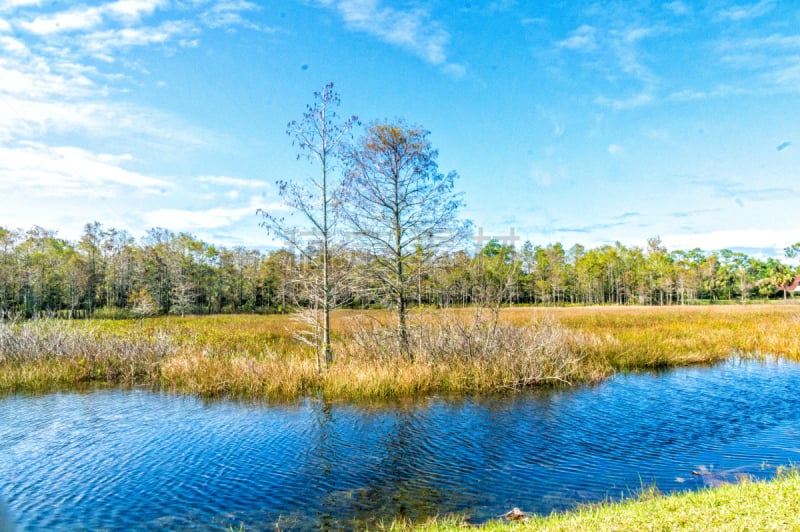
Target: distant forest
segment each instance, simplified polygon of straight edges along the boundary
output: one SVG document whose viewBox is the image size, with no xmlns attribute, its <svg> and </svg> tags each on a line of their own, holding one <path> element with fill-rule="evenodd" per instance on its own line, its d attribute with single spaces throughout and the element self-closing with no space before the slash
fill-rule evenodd
<svg viewBox="0 0 800 532">
<path fill-rule="evenodd" d="M 201 241 L 189 234 L 151 228 L 139 242 L 124 231 L 104 227 L 97 223 L 87 224 L 77 243 L 57 237 L 55 232 L 38 227 L 25 231 L 0 228 L 0 312 L 4 316 L 124 317 L 134 315 L 199 313 L 286 312 L 309 305 L 308 280 L 316 278 L 309 269 L 317 267 L 299 254 L 286 249 L 264 252 L 241 247 L 225 248 Z M 467 247 L 433 254 L 421 246 L 404 264 L 410 280 L 407 296 L 409 303 L 440 307 L 479 303 L 557 305 L 573 304 L 666 305 L 691 304 L 702 300 L 739 302 L 787 296 L 782 288 L 796 279 L 796 269 L 774 258 L 762 260 L 729 250 L 715 252 L 667 250 L 656 237 L 644 248 L 614 244 L 588 249 L 578 244 L 566 250 L 559 242 L 543 246 L 526 243 L 518 249 L 491 239 L 481 250 L 466 251 Z M 359 308 L 376 307 L 387 304 L 386 294 L 363 274 L 375 259 L 366 252 L 340 249 L 333 251 L 333 267 L 338 273 L 337 306 Z M 795 256 L 800 246 L 787 247 L 787 258 Z"/>
</svg>

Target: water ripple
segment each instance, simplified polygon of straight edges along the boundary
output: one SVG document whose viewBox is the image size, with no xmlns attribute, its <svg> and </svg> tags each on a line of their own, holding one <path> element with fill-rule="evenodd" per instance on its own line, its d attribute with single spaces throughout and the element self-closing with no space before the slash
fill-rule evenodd
<svg viewBox="0 0 800 532">
<path fill-rule="evenodd" d="M 544 514 L 586 502 L 627 495 L 654 481 L 662 491 L 689 489 L 735 481 L 742 475 L 771 476 L 779 465 L 800 461 L 800 400 L 794 392 L 800 385 L 800 365 L 783 362 L 731 361 L 713 368 L 684 368 L 668 372 L 620 375 L 601 384 L 576 389 L 450 400 L 436 397 L 378 407 L 305 400 L 292 405 L 270 406 L 223 402 L 206 404 L 196 399 L 134 390 L 10 397 L 0 400 L 0 499 L 6 499 L 22 530 L 148 530 L 156 528 L 224 530 L 244 524 L 250 530 L 271 529 L 277 521 L 284 529 L 353 528 L 374 520 L 404 516 L 416 519 L 449 512 L 460 512 L 479 522 L 517 506 Z"/>
</svg>

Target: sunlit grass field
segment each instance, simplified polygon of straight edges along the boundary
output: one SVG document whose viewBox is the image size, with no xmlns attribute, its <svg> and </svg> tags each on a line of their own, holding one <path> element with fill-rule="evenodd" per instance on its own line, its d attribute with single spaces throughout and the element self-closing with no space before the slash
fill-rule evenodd
<svg viewBox="0 0 800 532">
<path fill-rule="evenodd" d="M 497 326 L 473 308 L 412 312 L 410 334 L 413 359 L 397 355 L 393 338 L 393 315 L 387 311 L 336 311 L 332 323 L 335 360 L 331 368 L 320 370 L 314 350 L 293 335 L 303 325 L 288 315 L 229 315 L 149 318 L 144 320 L 112 320 L 29 322 L 3 325 L 0 331 L 0 392 L 47 391 L 97 385 L 146 385 L 180 393 L 266 399 L 288 399 L 318 393 L 333 399 L 376 399 L 428 393 L 478 393 L 540 385 L 565 386 L 604 379 L 615 372 L 719 361 L 731 356 L 777 356 L 800 361 L 800 305 L 744 305 L 740 306 L 517 308 L 501 309 Z"/>
</svg>

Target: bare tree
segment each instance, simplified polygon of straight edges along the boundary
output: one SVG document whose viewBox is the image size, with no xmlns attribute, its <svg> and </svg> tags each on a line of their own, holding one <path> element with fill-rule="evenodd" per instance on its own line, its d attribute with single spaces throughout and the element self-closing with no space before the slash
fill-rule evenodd
<svg viewBox="0 0 800 532">
<path fill-rule="evenodd" d="M 327 366 L 333 361 L 330 338 L 330 313 L 336 303 L 335 287 L 331 277 L 331 255 L 334 242 L 336 222 L 333 206 L 333 191 L 337 186 L 336 171 L 343 145 L 347 142 L 352 128 L 357 122 L 357 117 L 353 116 L 342 121 L 335 110 L 340 104 L 340 97 L 333 89 L 333 84 L 329 83 L 319 92 L 314 93 L 314 103 L 308 106 L 300 121 L 291 121 L 287 127 L 287 134 L 293 137 L 293 144 L 299 148 L 298 159 L 305 158 L 317 166 L 319 173 L 315 176 L 309 176 L 305 182 L 278 181 L 281 196 L 289 207 L 304 218 L 302 227 L 262 211 L 263 219 L 262 225 L 289 243 L 310 265 L 319 267 L 306 270 L 317 272 L 316 283 L 311 283 L 315 288 L 309 295 L 314 301 L 311 305 L 322 310 L 321 344 L 316 347 L 322 352 Z"/>
<path fill-rule="evenodd" d="M 397 334 L 401 352 L 410 357 L 406 318 L 408 300 L 414 293 L 414 275 L 409 275 L 411 263 L 419 262 L 419 246 L 428 251 L 436 251 L 464 236 L 466 225 L 457 219 L 457 212 L 463 203 L 459 195 L 453 192 L 454 181 L 459 177 L 454 171 L 446 175 L 439 173 L 436 161 L 438 154 L 428 139 L 429 132 L 419 126 L 409 126 L 402 119 L 392 123 L 373 123 L 348 156 L 346 178 L 342 193 L 345 216 L 372 257 L 372 273 L 376 276 L 397 313 Z"/>
</svg>

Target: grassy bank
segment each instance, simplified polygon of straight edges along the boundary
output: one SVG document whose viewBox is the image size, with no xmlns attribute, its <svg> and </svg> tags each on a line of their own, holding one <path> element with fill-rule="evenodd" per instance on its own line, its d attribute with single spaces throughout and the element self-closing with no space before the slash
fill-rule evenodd
<svg viewBox="0 0 800 532">
<path fill-rule="evenodd" d="M 654 491 L 647 492 L 638 498 L 616 503 L 606 503 L 581 507 L 571 512 L 543 517 L 533 517 L 523 522 L 505 523 L 499 521 L 488 523 L 480 528 L 490 531 L 530 530 L 535 531 L 634 531 L 657 530 L 711 531 L 800 530 L 800 475 L 796 471 L 785 474 L 770 482 L 746 482 L 693 492 L 663 496 Z M 400 531 L 414 530 L 433 531 L 464 530 L 463 520 L 455 518 L 444 518 L 417 525 L 403 522 L 398 522 L 385 526 L 387 530 Z"/>
<path fill-rule="evenodd" d="M 313 351 L 293 337 L 300 325 L 286 316 L 257 316 L 251 315 L 151 318 L 143 321 L 115 320 L 32 322 L 0 325 L 0 392 L 47 391 L 104 383 L 111 385 L 150 385 L 177 392 L 213 396 L 223 395 L 258 398 L 289 398 L 321 392 L 330 398 L 369 399 L 427 393 L 468 393 L 542 385 L 566 385 L 603 379 L 616 371 L 714 362 L 736 354 L 770 354 L 800 360 L 800 338 L 794 333 L 800 322 L 800 305 L 764 305 L 754 306 L 670 307 L 514 308 L 502 310 L 498 323 L 476 315 L 474 309 L 426 313 L 410 327 L 411 358 L 397 356 L 390 313 L 341 311 L 333 315 L 335 362 L 331 368 L 320 373 Z"/>
</svg>

